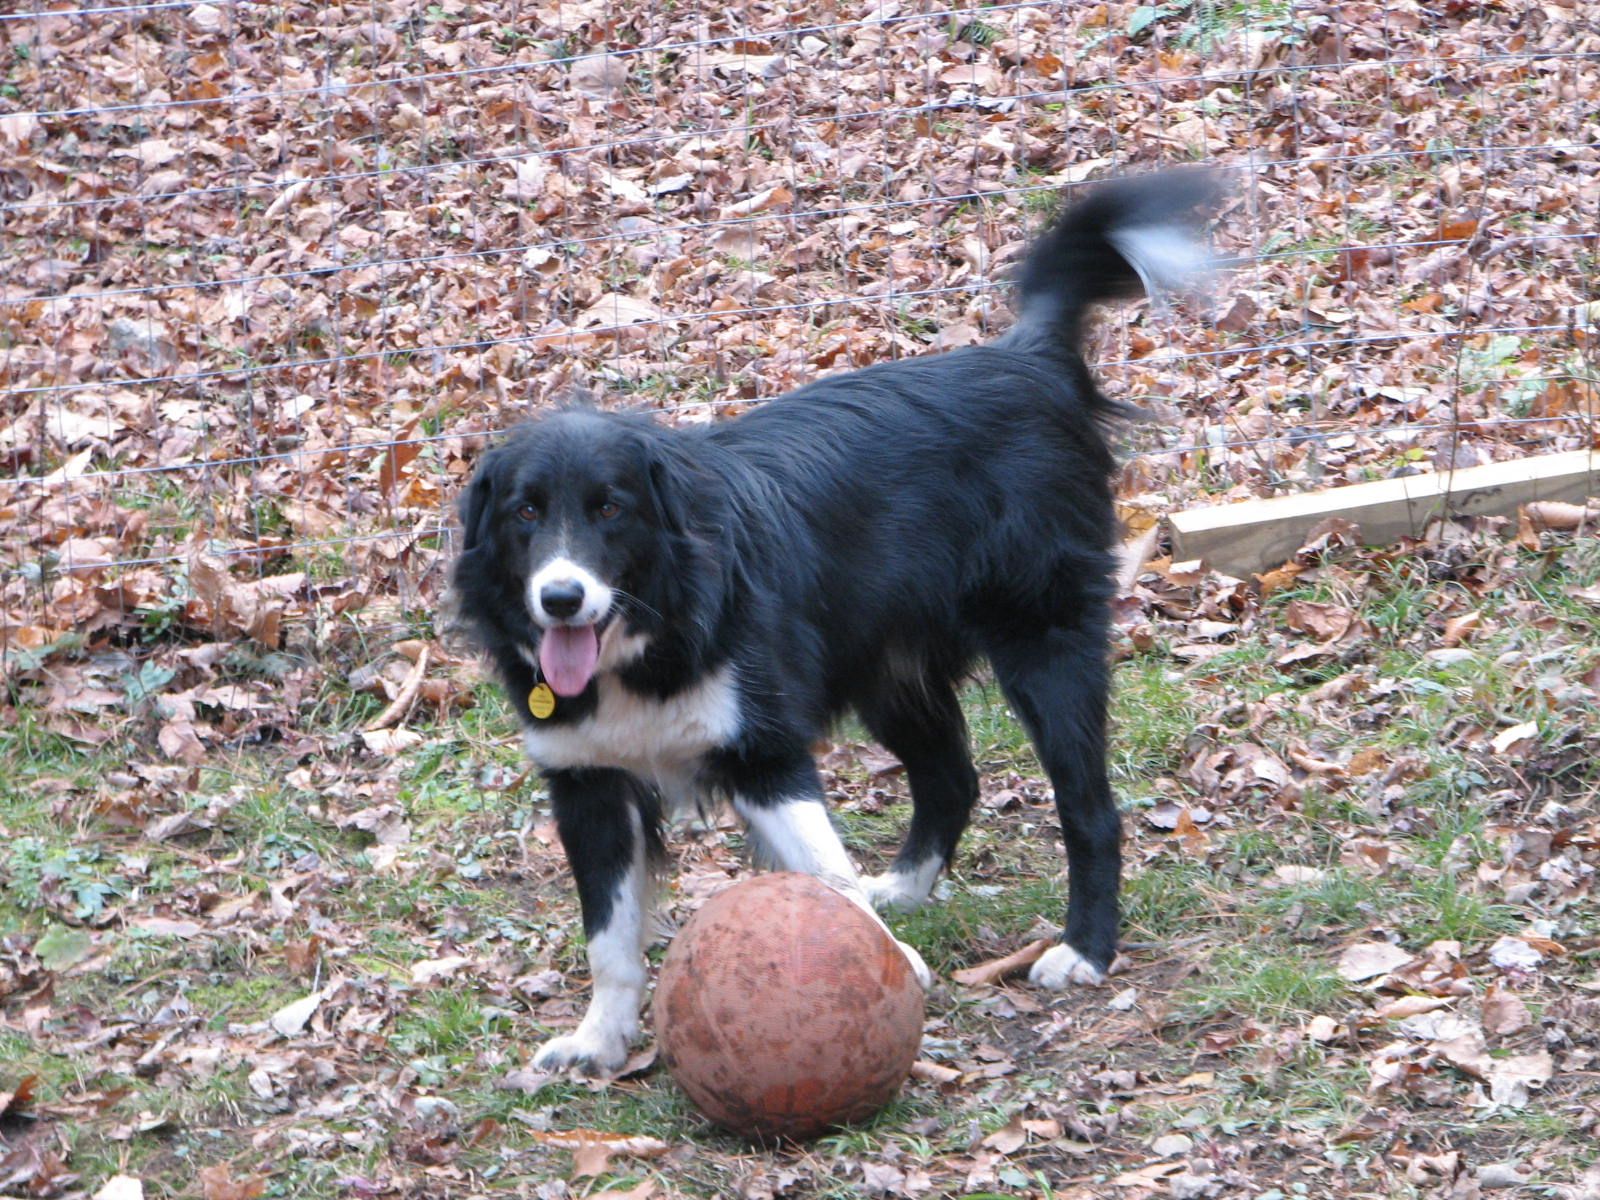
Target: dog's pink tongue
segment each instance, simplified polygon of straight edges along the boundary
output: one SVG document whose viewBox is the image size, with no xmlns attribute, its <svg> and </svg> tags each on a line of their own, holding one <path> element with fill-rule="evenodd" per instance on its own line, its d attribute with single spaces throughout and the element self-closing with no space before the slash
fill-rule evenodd
<svg viewBox="0 0 1600 1200">
<path fill-rule="evenodd" d="M 539 660 L 545 679 L 558 695 L 569 697 L 581 694 L 593 676 L 598 658 L 598 638 L 594 625 L 579 626 L 555 626 L 546 630 L 540 643 Z"/>
</svg>

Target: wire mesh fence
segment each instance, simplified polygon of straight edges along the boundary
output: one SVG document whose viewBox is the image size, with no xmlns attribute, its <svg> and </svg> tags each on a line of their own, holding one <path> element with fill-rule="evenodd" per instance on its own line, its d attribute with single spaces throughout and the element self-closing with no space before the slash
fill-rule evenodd
<svg viewBox="0 0 1600 1200">
<path fill-rule="evenodd" d="M 315 657 L 344 634 L 426 627 L 449 563 L 452 497 L 495 432 L 574 393 L 681 422 L 720 421 L 829 371 L 978 341 L 1005 327 L 1006 269 L 1063 192 L 1120 170 L 1204 160 L 1232 167 L 1236 186 L 1213 236 L 1223 267 L 1196 296 L 1107 318 L 1090 347 L 1108 389 L 1151 413 L 1126 433 L 1125 499 L 1147 510 L 1595 444 L 1600 37 L 1581 2 L 1075 4 L 549 2 L 149 3 L 63 9 L 41 1 L 0 15 L 0 256 L 0 653 L 27 669 L 85 644 L 202 646 L 238 638 Z"/>
</svg>

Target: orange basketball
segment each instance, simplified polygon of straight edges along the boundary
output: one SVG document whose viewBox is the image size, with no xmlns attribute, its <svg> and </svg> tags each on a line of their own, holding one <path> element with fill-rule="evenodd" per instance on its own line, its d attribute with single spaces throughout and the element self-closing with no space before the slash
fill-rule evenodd
<svg viewBox="0 0 1600 1200">
<path fill-rule="evenodd" d="M 654 999 L 654 1019 L 660 1056 L 675 1080 L 708 1118 L 733 1132 L 756 1138 L 808 1138 L 836 1125 L 864 1119 L 890 1101 L 908 1075 L 922 1040 L 923 992 L 908 962 L 884 928 L 860 907 L 810 875 L 783 873 L 755 876 L 712 897 L 685 925 L 666 953 Z"/>
</svg>

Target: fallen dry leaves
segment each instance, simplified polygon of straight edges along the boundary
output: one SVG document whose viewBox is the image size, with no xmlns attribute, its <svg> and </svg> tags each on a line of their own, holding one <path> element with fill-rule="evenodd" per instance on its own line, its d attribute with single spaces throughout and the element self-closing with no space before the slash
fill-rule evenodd
<svg viewBox="0 0 1600 1200">
<path fill-rule="evenodd" d="M 1147 407 L 1118 485 L 1131 532 L 1117 612 L 1130 649 L 1216 700 L 1177 737 L 1176 765 L 1137 785 L 1131 869 L 1215 871 L 1244 887 L 1236 840 L 1320 804 L 1365 813 L 1321 859 L 1261 866 L 1260 889 L 1288 897 L 1348 875 L 1396 887 L 1428 872 L 1405 835 L 1442 819 L 1412 795 L 1435 778 L 1427 756 L 1358 737 L 1414 718 L 1424 697 L 1375 656 L 1367 600 L 1389 574 L 1428 564 L 1412 634 L 1441 673 L 1501 633 L 1487 602 L 1533 562 L 1507 559 L 1510 531 L 1422 530 L 1401 556 L 1359 559 L 1357 530 L 1331 521 L 1286 565 L 1244 582 L 1159 558 L 1159 515 L 1171 508 L 1593 444 L 1596 309 L 1591 282 L 1595 32 L 1581 3 L 1298 6 L 1211 28 L 1212 6 L 1041 3 L 952 13 L 909 6 L 373 5 L 190 5 L 102 21 L 40 11 L 0 23 L 0 180 L 8 263 L 0 283 L 0 639 L 7 722 L 25 715 L 73 745 L 127 752 L 105 779 L 41 783 L 52 821 L 104 856 L 104 881 L 47 873 L 35 902 L 48 936 L 0 935 L 4 1028 L 114 1077 L 172 1089 L 240 1073 L 268 1161 L 333 1161 L 353 1138 L 388 1136 L 382 1160 L 339 1177 L 347 1195 L 469 1192 L 471 1148 L 502 1139 L 407 1074 L 423 1056 L 385 1057 L 398 1019 L 443 992 L 479 996 L 519 1030 L 576 1020 L 562 919 L 486 946 L 429 884 L 489 872 L 520 895 L 560 878 L 552 830 L 535 818 L 481 852 L 413 813 L 402 771 L 472 702 L 477 670 L 423 618 L 441 609 L 453 498 L 495 429 L 577 390 L 684 423 L 722 420 L 823 373 L 990 338 L 1008 322 L 998 291 L 1049 193 L 1120 169 L 1201 158 L 1249 164 L 1214 236 L 1235 265 L 1200 296 L 1106 320 L 1090 343 L 1112 393 Z M 1273 1156 L 1315 1165 L 1313 1191 L 1374 1187 L 1365 1170 L 1440 1196 L 1513 1185 L 1529 1173 L 1395 1135 L 1413 1116 L 1551 1103 L 1585 1137 L 1593 1104 L 1565 1098 L 1595 1068 L 1593 959 L 1562 924 L 1592 905 L 1596 833 L 1569 785 L 1596 751 L 1580 720 L 1600 681 L 1579 648 L 1562 661 L 1505 663 L 1529 712 L 1481 715 L 1463 702 L 1437 736 L 1506 799 L 1482 834 L 1497 854 L 1459 877 L 1462 889 L 1531 916 L 1528 929 L 1455 947 L 1377 927 L 1322 935 L 1302 900 L 1287 914 L 1348 987 L 1337 1010 L 1276 1022 L 1231 1018 L 1199 1031 L 1163 1022 L 1196 952 L 1164 942 L 1126 990 L 1085 1008 L 1000 985 L 1035 950 L 988 926 L 970 930 L 959 980 L 991 1035 L 935 1027 L 915 1084 L 941 1113 L 991 1088 L 1006 1121 L 934 1163 L 859 1161 L 849 1185 L 882 1195 L 1025 1191 L 1035 1169 L 1136 1195 L 1254 1194 L 1287 1184 Z M 1374 1085 L 1345 1141 L 1291 1128 L 1130 1136 L 1119 1113 L 1203 1099 L 1236 1071 L 1265 1093 L 1308 1039 Z M 46 1098 L 27 1076 L 7 1079 L 0 1123 L 0 1190 L 37 1195 L 144 1195 L 135 1175 L 78 1180 L 47 1130 L 77 1121 L 127 1140 L 170 1136 L 162 1114 L 130 1110 L 109 1082 Z M 59 999 L 115 962 L 132 939 L 170 939 L 195 964 L 241 955 L 281 990 L 212 1029 L 201 990 L 134 978 L 117 1002 Z M 359 862 L 285 840 L 248 876 L 231 857 L 249 789 L 211 770 L 245 752 L 288 789 L 296 814 Z M 370 878 L 415 884 L 425 897 L 394 962 L 341 907 Z M 1514 546 L 1545 561 L 1595 526 L 1594 508 L 1535 503 L 1521 513 Z M 898 765 L 871 749 L 845 754 L 834 788 L 870 813 L 905 796 Z M 542 1130 L 541 1153 L 663 1168 L 667 1155 L 619 1135 Z M 986 778 L 985 820 L 1050 828 L 1041 779 Z M 737 870 L 714 833 L 687 852 L 678 903 L 702 900 Z M 1306 690 L 1243 696 L 1229 686 L 1230 655 L 1254 646 Z M 212 1167 L 182 1184 L 212 1200 L 259 1194 L 259 1171 Z M 751 1197 L 802 1193 L 814 1177 L 792 1158 L 741 1180 Z M 534 1106 L 552 1081 L 513 1062 L 478 1064 Z M 518 804 L 516 770 L 473 760 L 495 805 Z M 1208 1061 L 1197 1071 L 1134 1052 L 1165 1044 Z M 344 691 L 373 703 L 355 721 L 329 719 Z M 1531 629 L 1554 618 L 1533 604 L 1500 620 Z M 1357 1169 L 1347 1147 L 1386 1147 Z M 600 1194 L 648 1196 L 654 1180 Z"/>
</svg>

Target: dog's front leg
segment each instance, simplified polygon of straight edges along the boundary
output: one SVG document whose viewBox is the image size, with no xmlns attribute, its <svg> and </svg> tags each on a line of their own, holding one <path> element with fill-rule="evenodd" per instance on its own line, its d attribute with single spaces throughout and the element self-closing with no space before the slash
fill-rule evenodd
<svg viewBox="0 0 1600 1200">
<path fill-rule="evenodd" d="M 643 785 L 625 772 L 608 770 L 550 772 L 548 782 L 558 831 L 578 886 L 593 990 L 588 1011 L 575 1031 L 545 1043 L 533 1058 L 538 1069 L 570 1068 L 603 1075 L 620 1069 L 639 1030 L 639 1013 L 646 989 L 645 936 L 651 892 L 648 853 L 655 815 Z"/>
<path fill-rule="evenodd" d="M 888 933 L 887 927 L 872 907 L 861 880 L 830 820 L 814 765 L 807 756 L 803 765 L 791 764 L 783 771 L 754 773 L 734 787 L 734 806 L 749 827 L 758 863 L 774 869 L 812 874 L 862 907 Z M 933 984 L 931 973 L 915 948 L 896 940 L 925 989 Z"/>
</svg>

